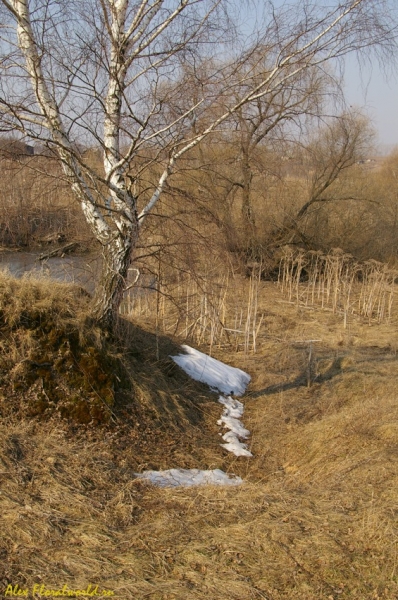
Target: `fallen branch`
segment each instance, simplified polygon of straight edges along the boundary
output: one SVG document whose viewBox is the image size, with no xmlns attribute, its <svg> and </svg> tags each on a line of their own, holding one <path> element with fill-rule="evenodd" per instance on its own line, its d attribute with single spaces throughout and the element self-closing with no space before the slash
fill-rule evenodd
<svg viewBox="0 0 398 600">
<path fill-rule="evenodd" d="M 78 247 L 78 242 L 71 242 L 59 248 L 54 249 L 49 252 L 41 254 L 38 258 L 39 262 L 50 258 L 56 256 L 62 256 L 70 252 Z"/>
</svg>

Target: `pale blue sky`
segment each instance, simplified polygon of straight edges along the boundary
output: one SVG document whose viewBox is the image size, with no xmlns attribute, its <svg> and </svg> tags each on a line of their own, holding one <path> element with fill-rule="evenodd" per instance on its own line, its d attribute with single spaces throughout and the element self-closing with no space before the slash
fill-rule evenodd
<svg viewBox="0 0 398 600">
<path fill-rule="evenodd" d="M 347 104 L 359 107 L 369 116 L 378 134 L 380 150 L 384 152 L 390 151 L 394 146 L 398 147 L 398 60 L 396 59 L 394 67 L 392 58 L 384 57 L 387 62 L 383 66 L 383 60 L 379 63 L 375 53 L 371 59 L 368 53 L 363 60 L 362 73 L 360 73 L 357 57 L 348 55 L 345 59 L 345 92 Z M 268 6 L 265 0 L 250 0 L 250 9 L 240 1 L 237 6 L 241 12 L 240 17 L 242 27 L 248 31 L 256 28 L 259 22 L 254 15 L 268 14 Z M 290 5 L 294 7 L 301 4 L 304 0 L 272 0 L 273 5 L 277 8 Z M 398 17 L 398 0 L 386 0 L 391 4 L 391 8 L 395 9 Z M 312 0 L 315 4 L 321 0 Z M 339 67 L 335 65 L 338 72 Z"/>
<path fill-rule="evenodd" d="M 361 75 L 357 61 L 350 58 L 347 62 L 345 77 L 345 88 L 347 103 L 364 108 L 366 113 L 371 119 L 378 133 L 381 150 L 391 150 L 393 146 L 398 146 L 398 74 L 389 73 L 382 73 L 382 67 L 375 62 L 372 68 L 368 66 L 364 68 Z"/>
</svg>

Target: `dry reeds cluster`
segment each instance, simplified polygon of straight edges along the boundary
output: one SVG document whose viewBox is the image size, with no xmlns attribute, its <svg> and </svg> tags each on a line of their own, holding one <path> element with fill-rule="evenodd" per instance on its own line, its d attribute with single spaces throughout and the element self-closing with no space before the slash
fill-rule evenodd
<svg viewBox="0 0 398 600">
<path fill-rule="evenodd" d="M 152 285 L 141 288 L 133 288 L 127 291 L 120 310 L 121 314 L 137 319 L 154 320 L 158 331 L 190 341 L 194 344 L 208 346 L 211 351 L 214 346 L 223 347 L 237 351 L 242 349 L 246 353 L 256 351 L 258 337 L 263 319 L 258 306 L 258 297 L 262 284 L 259 273 L 253 275 L 242 284 L 242 279 L 227 272 L 223 274 L 217 269 L 210 269 L 200 274 L 192 272 L 180 273 L 169 279 L 152 279 Z"/>
<path fill-rule="evenodd" d="M 379 322 L 391 319 L 398 272 L 384 264 L 374 260 L 358 262 L 351 255 L 344 253 L 341 249 L 336 249 L 326 254 L 314 251 L 307 252 L 287 247 L 280 263 L 279 280 L 279 285 L 290 301 L 309 306 L 317 306 L 330 309 L 335 313 L 342 314 L 345 326 L 349 315 L 357 315 L 370 321 L 375 320 Z"/>
<path fill-rule="evenodd" d="M 1 213 L 0 222 L 0 246 L 22 247 L 29 246 L 41 246 L 58 234 L 62 234 L 63 239 L 72 240 L 81 240 L 88 244 L 91 240 L 91 234 L 82 214 L 81 209 L 68 185 L 62 180 L 60 168 L 48 157 L 34 156 L 18 158 L 8 158 L 0 155 L 0 167 L 2 171 L 2 192 L 0 202 Z"/>
<path fill-rule="evenodd" d="M 194 344 L 207 346 L 211 352 L 213 347 L 255 353 L 258 349 L 258 342 L 264 334 L 264 305 L 259 305 L 259 300 L 263 287 L 261 263 L 246 279 L 230 270 L 215 267 L 202 270 L 163 274 L 160 278 L 153 276 L 150 285 L 145 285 L 145 276 L 138 280 L 138 287 L 131 287 L 126 293 L 120 310 L 123 315 L 153 323 L 158 332 L 179 337 Z M 373 260 L 360 262 L 338 249 L 325 254 L 313 251 L 307 252 L 286 247 L 280 263 L 278 283 L 283 294 L 298 306 L 319 307 L 341 316 L 346 328 L 350 317 L 358 317 L 369 322 L 390 322 L 392 317 L 398 272 L 384 264 Z"/>
</svg>

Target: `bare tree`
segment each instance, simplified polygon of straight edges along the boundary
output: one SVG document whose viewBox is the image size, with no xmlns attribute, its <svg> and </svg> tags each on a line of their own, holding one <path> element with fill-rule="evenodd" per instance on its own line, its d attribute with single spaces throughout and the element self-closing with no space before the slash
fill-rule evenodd
<svg viewBox="0 0 398 600">
<path fill-rule="evenodd" d="M 305 130 L 317 128 L 320 117 L 331 109 L 331 97 L 340 96 L 340 87 L 336 86 L 335 73 L 323 69 L 309 68 L 290 79 L 282 88 L 275 89 L 274 93 L 259 97 L 253 102 L 243 105 L 233 114 L 224 128 L 212 134 L 211 139 L 200 145 L 195 153 L 191 152 L 184 162 L 185 175 L 173 178 L 168 187 L 170 192 L 189 199 L 193 210 L 199 210 L 205 220 L 210 219 L 223 231 L 228 248 L 248 256 L 252 261 L 252 249 L 257 246 L 259 232 L 264 226 L 263 220 L 256 224 L 267 194 L 264 184 L 267 177 L 280 176 L 280 160 L 285 147 L 291 148 L 293 140 L 301 139 Z M 242 76 L 244 70 L 252 81 L 261 82 L 269 68 L 263 48 L 258 48 L 240 68 L 233 86 L 230 78 L 224 86 L 222 79 L 218 83 L 218 95 L 223 108 L 227 102 L 237 102 L 244 93 L 245 82 Z M 191 75 L 192 97 L 197 91 L 197 87 L 204 85 Z M 196 121 L 193 125 L 194 133 L 205 126 Z M 233 99 L 227 97 L 226 86 Z"/>
<path fill-rule="evenodd" d="M 296 134 L 300 134 L 305 122 L 321 115 L 325 109 L 324 94 L 330 96 L 335 93 L 332 88 L 333 82 L 333 76 L 327 73 L 322 69 L 313 68 L 309 66 L 304 72 L 300 71 L 295 77 L 290 78 L 283 87 L 278 87 L 274 91 L 258 98 L 253 102 L 241 106 L 231 118 L 236 133 L 231 140 L 237 151 L 234 186 L 241 191 L 241 216 L 243 229 L 248 240 L 255 234 L 256 217 L 252 197 L 252 183 L 256 170 L 267 169 L 267 165 L 263 165 L 259 156 L 266 146 L 271 150 L 275 147 L 280 146 L 283 138 L 294 138 Z M 245 67 L 257 70 L 257 80 L 262 81 L 266 68 L 266 57 L 261 56 L 261 62 L 253 67 L 252 60 Z M 237 82 L 235 94 L 239 93 L 239 82 Z"/>
<path fill-rule="evenodd" d="M 300 221 L 308 212 L 313 205 L 330 202 L 334 200 L 351 200 L 352 196 L 331 193 L 331 188 L 343 172 L 356 164 L 367 159 L 373 146 L 375 135 L 368 118 L 356 112 L 352 111 L 338 116 L 331 123 L 324 126 L 316 137 L 312 139 L 305 149 L 307 171 L 310 182 L 308 199 L 299 210 L 295 220 Z"/>
<path fill-rule="evenodd" d="M 293 154 L 291 163 L 288 168 L 300 182 L 301 193 L 296 193 L 295 207 L 291 206 L 284 219 L 278 238 L 278 244 L 294 243 L 303 244 L 308 248 L 318 247 L 327 224 L 327 213 L 324 209 L 331 204 L 335 204 L 339 211 L 344 211 L 351 201 L 365 200 L 363 190 L 359 188 L 356 175 L 359 164 L 363 163 L 368 159 L 374 147 L 375 132 L 368 118 L 355 109 L 330 118 L 312 135 L 307 143 L 301 144 Z"/>
<path fill-rule="evenodd" d="M 277 93 L 282 91 L 301 73 L 322 68 L 330 60 L 376 45 L 393 46 L 394 25 L 384 0 L 334 0 L 324 4 L 310 0 L 277 8 L 270 3 L 268 16 L 253 46 L 242 50 L 227 66 L 215 60 L 201 97 L 186 100 L 186 110 L 181 112 L 176 86 L 169 86 L 168 82 L 184 81 L 182 64 L 189 61 L 197 73 L 204 55 L 208 61 L 210 43 L 216 52 L 222 52 L 221 42 L 217 39 L 216 12 L 226 7 L 223 0 L 44 0 L 1 0 L 0 114 L 2 131 L 18 131 L 27 138 L 43 142 L 55 150 L 62 165 L 64 174 L 80 203 L 85 217 L 102 248 L 104 270 L 94 298 L 93 314 L 103 326 L 111 327 L 121 300 L 131 257 L 144 221 L 158 201 L 181 156 L 228 121 L 232 115 L 262 98 L 271 106 Z M 143 161 L 152 164 L 155 159 L 162 167 L 159 178 L 147 195 L 145 205 L 138 207 L 134 183 L 141 173 Z M 96 170 L 86 162 L 76 142 L 100 146 L 103 156 L 103 168 Z M 267 56 L 268 68 L 260 75 L 245 68 L 248 58 L 260 50 Z M 216 105 L 220 107 L 199 131 L 192 128 L 193 121 Z M 220 77 L 224 81 L 225 104 L 212 91 Z M 166 101 L 171 101 L 176 99 L 176 111 L 162 112 Z M 231 89 L 240 91 L 231 95 Z"/>
</svg>

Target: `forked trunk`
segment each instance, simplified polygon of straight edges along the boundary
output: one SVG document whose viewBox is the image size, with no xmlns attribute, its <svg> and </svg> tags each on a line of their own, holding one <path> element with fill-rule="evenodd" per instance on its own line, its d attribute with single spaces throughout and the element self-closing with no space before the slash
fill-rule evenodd
<svg viewBox="0 0 398 600">
<path fill-rule="evenodd" d="M 136 238 L 132 236 L 118 236 L 103 248 L 103 261 L 101 275 L 96 287 L 91 314 L 102 327 L 111 331 L 116 323 L 119 307 L 122 301 L 128 271 L 131 261 L 131 256 L 136 242 Z"/>
</svg>

